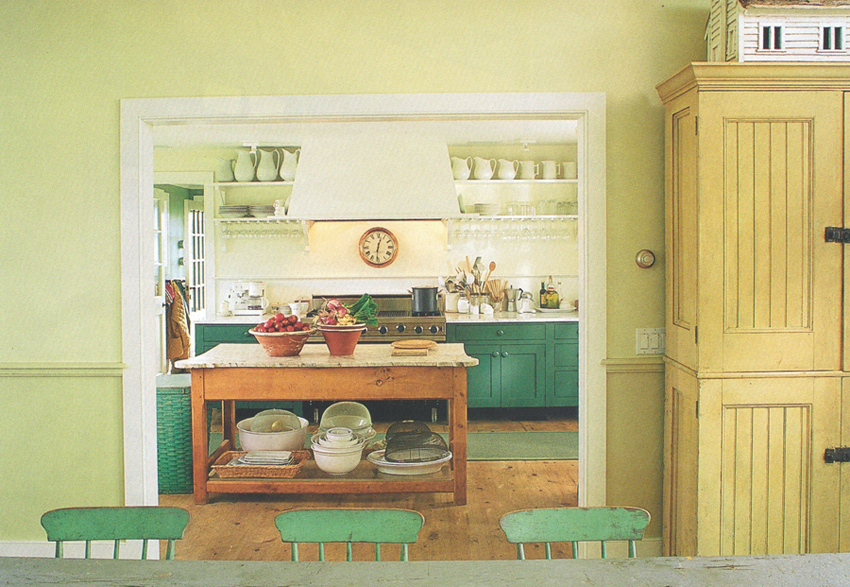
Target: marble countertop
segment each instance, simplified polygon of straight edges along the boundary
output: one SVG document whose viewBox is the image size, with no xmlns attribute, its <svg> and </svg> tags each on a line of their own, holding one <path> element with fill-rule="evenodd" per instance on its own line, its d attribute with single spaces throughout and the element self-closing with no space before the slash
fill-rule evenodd
<svg viewBox="0 0 850 587">
<path fill-rule="evenodd" d="M 305 345 L 300 355 L 289 357 L 269 357 L 260 345 L 250 344 L 220 344 L 204 354 L 177 362 L 176 367 L 183 369 L 239 367 L 246 368 L 335 368 L 403 366 L 408 367 L 472 367 L 478 365 L 478 360 L 465 354 L 463 343 L 442 343 L 431 349 L 426 356 L 391 356 L 391 344 L 361 344 L 356 347 L 353 355 L 345 356 L 331 356 L 326 345 Z"/>
<path fill-rule="evenodd" d="M 465 324 L 499 322 L 575 322 L 580 319 L 577 311 L 569 312 L 565 311 L 539 312 L 533 314 L 498 312 L 492 315 L 481 314 L 477 315 L 452 313 L 445 313 L 446 323 L 461 323 Z M 270 315 L 260 316 L 231 316 L 225 317 L 216 315 L 209 318 L 195 320 L 195 324 L 214 325 L 255 325 L 268 319 Z"/>
</svg>

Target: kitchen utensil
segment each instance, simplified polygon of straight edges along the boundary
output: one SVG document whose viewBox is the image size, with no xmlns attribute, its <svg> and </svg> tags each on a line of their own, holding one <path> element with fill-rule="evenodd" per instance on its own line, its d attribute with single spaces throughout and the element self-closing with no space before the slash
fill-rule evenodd
<svg viewBox="0 0 850 587">
<path fill-rule="evenodd" d="M 519 169 L 519 161 L 511 161 L 504 159 L 498 159 L 498 178 L 508 180 L 515 179 Z"/>
<path fill-rule="evenodd" d="M 293 151 L 289 151 L 285 149 L 281 149 L 282 160 L 280 162 L 280 167 L 279 174 L 281 179 L 285 181 L 293 181 L 295 177 L 300 149 L 296 149 Z"/>
<path fill-rule="evenodd" d="M 497 161 L 494 159 L 485 159 L 478 157 L 474 157 L 474 170 L 473 174 L 476 179 L 488 180 L 492 178 L 495 172 Z"/>
<path fill-rule="evenodd" d="M 520 295 L 520 299 L 518 301 L 518 313 L 536 313 L 534 306 L 533 296 L 532 292 L 524 292 Z"/>
<path fill-rule="evenodd" d="M 404 421 L 393 424 L 387 431 L 385 457 L 388 462 L 399 462 L 406 463 L 435 461 L 448 455 L 448 448 L 442 436 L 431 431 L 426 424 L 414 421 Z"/>
<path fill-rule="evenodd" d="M 252 329 L 248 332 L 255 337 L 263 348 L 268 356 L 275 357 L 294 356 L 299 354 L 310 335 L 316 332 L 315 328 L 306 331 L 292 332 L 270 332 L 260 333 Z"/>
<path fill-rule="evenodd" d="M 412 297 L 412 309 L 411 311 L 414 316 L 431 315 L 435 315 L 439 314 L 437 294 L 438 292 L 438 287 L 414 287 L 411 289 Z"/>
<path fill-rule="evenodd" d="M 322 415 L 319 426 L 319 431 L 322 432 L 337 427 L 349 428 L 354 433 L 360 436 L 369 438 L 374 437 L 375 431 L 371 428 L 372 424 L 371 416 L 367 407 L 359 402 L 343 401 L 336 402 L 326 408 Z"/>
<path fill-rule="evenodd" d="M 465 180 L 469 179 L 471 173 L 473 162 L 472 158 L 468 157 L 464 159 L 452 156 L 451 158 L 453 177 L 457 180 Z"/>
<path fill-rule="evenodd" d="M 375 465 L 380 473 L 395 475 L 420 475 L 437 473 L 452 457 L 450 452 L 444 457 L 440 459 L 432 461 L 419 463 L 399 463 L 387 461 L 384 456 L 385 450 L 371 451 L 367 456 L 367 460 L 371 463 Z"/>
<path fill-rule="evenodd" d="M 265 182 L 277 180 L 280 154 L 275 150 L 267 151 L 262 149 L 258 149 L 257 156 L 258 160 L 256 170 L 257 180 Z"/>
<path fill-rule="evenodd" d="M 519 294 L 521 290 L 510 287 L 505 290 L 507 301 L 507 307 L 506 311 L 512 313 L 517 312 L 517 299 Z"/>
<path fill-rule="evenodd" d="M 275 432 L 300 429 L 300 422 L 297 415 L 287 410 L 275 409 L 265 410 L 257 414 L 251 419 L 250 430 L 253 432 Z"/>
<path fill-rule="evenodd" d="M 346 449 L 329 449 L 313 443 L 312 450 L 316 465 L 319 469 L 331 475 L 344 475 L 354 470 L 360 462 L 364 445 L 359 444 Z"/>
<path fill-rule="evenodd" d="M 241 150 L 237 152 L 236 163 L 234 167 L 234 176 L 237 182 L 249 182 L 254 181 L 256 165 L 256 157 L 249 151 Z"/>
<path fill-rule="evenodd" d="M 353 325 L 350 327 L 336 327 L 328 325 L 319 325 L 318 328 L 322 334 L 330 354 L 334 356 L 345 356 L 352 355 L 363 331 L 367 329 L 366 324 L 361 325 Z"/>
<path fill-rule="evenodd" d="M 239 440 L 242 449 L 247 451 L 256 450 L 284 450 L 291 451 L 303 449 L 309 423 L 306 419 L 299 417 L 300 428 L 292 430 L 277 432 L 255 432 L 250 429 L 252 418 L 240 421 L 237 425 Z"/>
</svg>

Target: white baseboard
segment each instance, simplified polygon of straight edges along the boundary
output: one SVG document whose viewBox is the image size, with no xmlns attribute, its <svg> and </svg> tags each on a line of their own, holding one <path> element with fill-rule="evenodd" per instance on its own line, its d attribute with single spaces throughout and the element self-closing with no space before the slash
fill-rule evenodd
<svg viewBox="0 0 850 587">
<path fill-rule="evenodd" d="M 53 558 L 55 554 L 55 543 L 44 541 L 19 542 L 7 541 L 0 541 L 0 557 L 35 558 Z M 128 543 L 122 543 L 120 551 L 120 559 L 139 559 L 141 555 L 141 541 L 134 540 Z M 113 542 L 92 542 L 92 558 L 112 559 L 113 555 Z M 84 558 L 85 548 L 83 541 L 64 544 L 63 554 L 64 558 Z M 148 546 L 148 559 L 159 559 L 159 541 L 151 540 Z"/>
</svg>

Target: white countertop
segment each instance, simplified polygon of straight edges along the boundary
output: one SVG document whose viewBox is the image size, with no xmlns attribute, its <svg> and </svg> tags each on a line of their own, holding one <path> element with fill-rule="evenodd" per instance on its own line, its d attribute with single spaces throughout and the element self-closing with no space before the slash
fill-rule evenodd
<svg viewBox="0 0 850 587">
<path fill-rule="evenodd" d="M 465 354 L 463 343 L 442 343 L 431 349 L 426 356 L 392 356 L 390 343 L 385 344 L 361 344 L 356 347 L 353 355 L 343 356 L 330 356 L 327 346 L 322 344 L 306 345 L 298 356 L 286 357 L 269 357 L 260 345 L 248 344 L 220 344 L 204 354 L 177 362 L 175 366 L 182 369 L 239 367 L 244 368 L 335 368 L 404 366 L 409 367 L 472 367 L 478 365 L 478 360 Z"/>
<path fill-rule="evenodd" d="M 533 314 L 527 313 L 517 313 L 497 312 L 492 315 L 478 314 L 480 315 L 449 313 L 445 313 L 446 323 L 466 324 L 487 323 L 500 322 L 498 323 L 511 322 L 577 322 L 579 318 L 577 311 L 569 312 L 565 311 L 537 312 Z"/>
</svg>

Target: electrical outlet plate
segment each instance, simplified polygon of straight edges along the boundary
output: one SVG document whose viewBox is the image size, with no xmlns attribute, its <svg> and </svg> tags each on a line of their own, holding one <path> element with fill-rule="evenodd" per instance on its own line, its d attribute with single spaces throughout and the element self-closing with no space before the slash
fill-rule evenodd
<svg viewBox="0 0 850 587">
<path fill-rule="evenodd" d="M 636 329 L 636 354 L 641 355 L 657 355 L 664 354 L 665 350 L 665 328 L 644 328 L 642 329 Z"/>
</svg>

